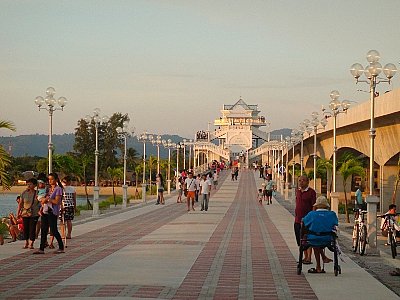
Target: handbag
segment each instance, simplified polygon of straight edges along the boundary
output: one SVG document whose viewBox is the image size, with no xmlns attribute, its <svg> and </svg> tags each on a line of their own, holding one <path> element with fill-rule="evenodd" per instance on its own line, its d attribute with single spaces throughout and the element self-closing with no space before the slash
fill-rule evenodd
<svg viewBox="0 0 400 300">
<path fill-rule="evenodd" d="M 36 191 L 35 189 L 34 195 L 32 199 L 32 203 L 31 203 L 30 207 L 27 208 L 23 207 L 21 211 L 21 217 L 31 217 L 32 215 L 32 208 L 34 201 L 34 200 L 36 196 Z"/>
</svg>

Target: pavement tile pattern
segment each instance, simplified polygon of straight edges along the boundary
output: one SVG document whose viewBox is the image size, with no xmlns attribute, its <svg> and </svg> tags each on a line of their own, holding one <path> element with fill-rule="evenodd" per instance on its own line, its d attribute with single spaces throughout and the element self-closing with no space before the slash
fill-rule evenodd
<svg viewBox="0 0 400 300">
<path fill-rule="evenodd" d="M 206 243 L 188 240 L 184 241 L 171 240 L 147 241 L 141 239 L 162 226 L 168 224 L 179 224 L 173 221 L 187 212 L 183 205 L 167 205 L 161 210 L 154 210 L 123 222 L 101 228 L 76 237 L 70 241 L 65 254 L 59 255 L 49 253 L 34 256 L 27 252 L 2 261 L 0 267 L 0 299 L 62 298 L 71 297 L 96 297 L 101 298 L 124 297 L 170 299 L 317 299 L 304 275 L 296 276 L 296 263 L 280 233 L 256 198 L 256 186 L 253 173 L 248 171 L 242 171 L 236 196 L 226 213 Z M 203 246 L 202 250 L 180 286 L 176 288 L 165 286 L 139 285 L 60 285 L 63 281 L 128 245 L 153 243 L 195 245 Z M 187 222 L 194 225 L 199 222 Z"/>
</svg>

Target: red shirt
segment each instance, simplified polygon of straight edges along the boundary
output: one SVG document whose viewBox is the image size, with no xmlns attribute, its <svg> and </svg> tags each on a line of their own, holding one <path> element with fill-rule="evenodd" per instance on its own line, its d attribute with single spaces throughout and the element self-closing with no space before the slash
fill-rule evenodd
<svg viewBox="0 0 400 300">
<path fill-rule="evenodd" d="M 303 217 L 305 217 L 308 213 L 309 212 L 313 210 L 313 205 L 315 204 L 316 200 L 316 193 L 312 188 L 308 187 L 307 189 L 303 191 L 299 188 L 296 192 L 296 198 L 295 219 L 295 223 L 301 223 Z"/>
</svg>

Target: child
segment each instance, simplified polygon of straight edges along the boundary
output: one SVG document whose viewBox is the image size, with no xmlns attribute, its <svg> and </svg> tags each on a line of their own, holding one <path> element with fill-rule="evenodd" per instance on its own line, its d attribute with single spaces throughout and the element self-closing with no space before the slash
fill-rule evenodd
<svg viewBox="0 0 400 300">
<path fill-rule="evenodd" d="M 37 182 L 38 182 L 37 195 L 38 202 L 41 203 L 41 199 L 45 198 L 47 194 L 47 192 L 46 185 L 44 181 L 39 179 Z M 52 206 L 53 205 L 49 202 L 47 203 L 46 203 L 42 206 L 40 206 L 39 215 L 40 216 L 41 216 L 46 213 L 46 215 L 49 211 L 49 207 L 51 212 Z"/>
<path fill-rule="evenodd" d="M 260 204 L 262 204 L 263 194 L 263 193 L 262 189 L 258 189 L 258 200 Z"/>
</svg>

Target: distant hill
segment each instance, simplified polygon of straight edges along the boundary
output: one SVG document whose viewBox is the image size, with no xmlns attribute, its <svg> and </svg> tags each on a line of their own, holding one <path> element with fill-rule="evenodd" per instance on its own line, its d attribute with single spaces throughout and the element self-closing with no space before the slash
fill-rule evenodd
<svg viewBox="0 0 400 300">
<path fill-rule="evenodd" d="M 25 156 L 35 156 L 46 157 L 48 152 L 48 136 L 41 134 L 35 134 L 33 135 L 22 135 L 14 137 L 0 137 L 0 143 L 6 151 L 11 152 L 12 156 L 18 157 Z M 52 141 L 54 145 L 55 153 L 62 154 L 73 151 L 73 146 L 75 139 L 75 135 L 71 133 L 70 134 L 54 135 L 52 137 Z M 127 141 L 127 146 L 136 149 L 138 153 L 143 154 L 143 144 L 138 141 L 136 137 L 130 137 Z M 174 142 L 182 141 L 182 137 L 175 135 L 162 135 L 162 139 L 170 139 Z M 146 151 L 146 155 L 157 155 L 156 147 L 147 147 Z M 160 156 L 165 157 L 168 155 L 168 151 L 162 147 L 160 147 Z"/>
<path fill-rule="evenodd" d="M 11 152 L 12 156 L 18 157 L 25 156 L 35 156 L 46 157 L 47 155 L 48 136 L 43 134 L 35 134 L 33 135 L 22 135 L 14 137 L 0 137 L 0 143 L 6 151 Z M 69 133 L 71 134 L 65 134 L 59 135 L 55 134 L 51 137 L 54 145 L 55 153 L 60 154 L 64 154 L 72 151 L 75 138 L 75 134 Z M 128 148 L 131 147 L 133 148 L 142 155 L 143 151 L 143 144 L 138 141 L 136 137 L 130 137 L 127 141 Z M 283 137 L 290 136 L 291 129 L 285 128 L 282 129 L 271 131 L 271 136 L 283 135 Z M 162 139 L 170 139 L 174 142 L 180 142 L 183 138 L 177 135 L 162 135 Z M 146 147 L 146 155 L 157 155 L 156 147 Z M 167 157 L 169 151 L 160 146 L 160 157 Z"/>
</svg>

